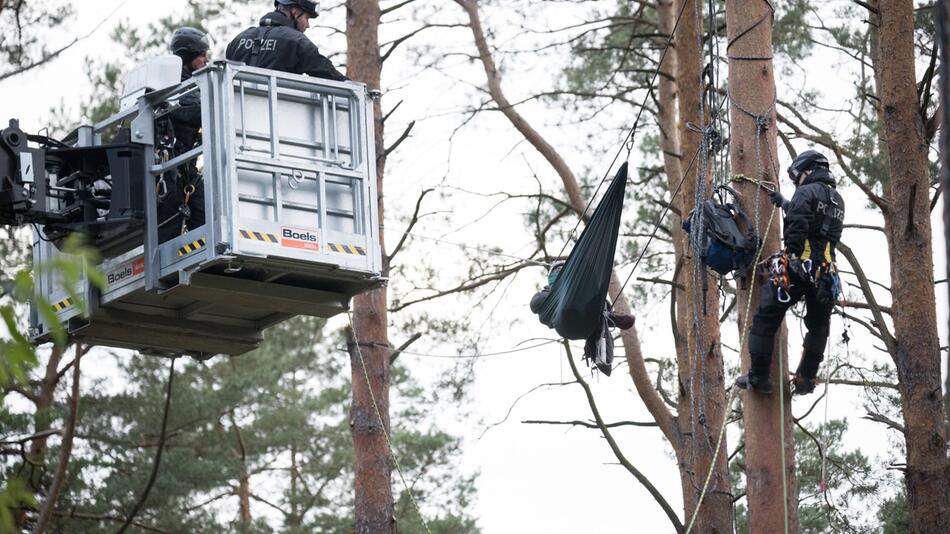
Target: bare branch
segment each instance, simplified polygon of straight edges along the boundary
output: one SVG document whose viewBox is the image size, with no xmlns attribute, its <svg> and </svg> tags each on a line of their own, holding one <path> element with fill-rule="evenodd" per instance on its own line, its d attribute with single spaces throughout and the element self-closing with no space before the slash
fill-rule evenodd
<svg viewBox="0 0 950 534">
<path fill-rule="evenodd" d="M 523 424 L 565 425 L 578 426 L 594 429 L 601 428 L 594 422 L 576 420 L 572 421 L 533 420 L 522 420 Z M 657 423 L 652 421 L 648 422 L 623 421 L 619 422 L 603 424 L 605 428 L 615 428 L 624 426 L 645 427 L 658 427 Z"/>
<path fill-rule="evenodd" d="M 615 456 L 623 467 L 627 469 L 647 490 L 665 512 L 677 533 L 684 533 L 684 527 L 678 516 L 661 493 L 657 489 L 625 456 L 604 422 L 601 416 L 590 387 L 584 380 L 577 368 L 569 344 L 566 340 L 564 344 L 567 358 L 576 381 L 583 388 L 594 419 Z"/>
<path fill-rule="evenodd" d="M 428 188 L 423 191 L 417 199 L 415 209 L 408 225 L 406 229 L 392 252 L 388 255 L 387 262 L 391 264 L 397 253 L 401 250 L 413 227 L 417 224 L 420 219 L 420 212 L 422 203 L 426 195 L 427 195 L 435 190 L 432 188 Z"/>
<path fill-rule="evenodd" d="M 56 471 L 33 530 L 33 534 L 41 534 L 45 532 L 56 505 L 60 493 L 64 484 L 72 449 L 79 407 L 80 361 L 86 350 L 83 346 L 77 344 L 75 350 L 75 356 L 72 363 L 73 372 L 68 416 L 62 439 Z"/>
<path fill-rule="evenodd" d="M 407 349 L 416 341 L 422 337 L 422 333 L 416 332 L 406 341 L 397 348 L 393 350 L 390 356 L 390 366 L 394 363 L 400 354 Z"/>
</svg>

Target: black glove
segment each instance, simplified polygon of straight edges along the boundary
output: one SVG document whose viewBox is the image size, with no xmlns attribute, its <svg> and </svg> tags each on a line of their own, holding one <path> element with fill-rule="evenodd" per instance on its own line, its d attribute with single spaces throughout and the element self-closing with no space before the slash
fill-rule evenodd
<svg viewBox="0 0 950 534">
<path fill-rule="evenodd" d="M 769 196 L 770 200 L 776 207 L 783 208 L 787 205 L 788 201 L 783 196 L 779 190 L 769 191 Z"/>
<path fill-rule="evenodd" d="M 793 282 L 804 283 L 811 283 L 811 276 L 802 261 L 796 257 L 790 257 L 788 261 L 788 270 Z"/>
</svg>

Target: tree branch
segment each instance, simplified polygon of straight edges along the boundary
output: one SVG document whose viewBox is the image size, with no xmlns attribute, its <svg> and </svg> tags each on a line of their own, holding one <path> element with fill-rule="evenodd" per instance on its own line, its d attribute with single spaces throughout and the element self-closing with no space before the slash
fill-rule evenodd
<svg viewBox="0 0 950 534">
<path fill-rule="evenodd" d="M 626 458 L 604 422 L 597 407 L 592 391 L 579 372 L 573 358 L 569 343 L 565 339 L 564 344 L 567 358 L 576 381 L 583 388 L 594 419 L 608 443 L 612 451 L 622 466 L 626 468 L 647 490 L 665 512 L 677 533 L 684 532 L 683 524 L 665 498 L 647 478 Z"/>
<path fill-rule="evenodd" d="M 600 429 L 601 427 L 595 422 L 582 421 L 578 420 L 570 421 L 538 420 L 522 420 L 523 424 L 563 425 L 580 426 L 593 429 Z M 619 422 L 604 424 L 604 428 L 614 428 L 626 426 L 643 427 L 658 427 L 657 423 L 652 421 L 648 422 L 623 421 Z"/>
<path fill-rule="evenodd" d="M 79 407 L 80 360 L 87 350 L 77 343 L 75 351 L 76 353 L 72 363 L 73 372 L 68 416 L 59 453 L 58 464 L 45 500 L 33 530 L 33 534 L 43 534 L 46 530 L 60 493 L 63 487 L 71 454 Z"/>
<path fill-rule="evenodd" d="M 394 248 L 392 252 L 388 255 L 387 262 L 391 264 L 397 253 L 401 250 L 407 239 L 413 227 L 417 224 L 420 219 L 420 212 L 422 203 L 426 195 L 427 195 L 435 190 L 434 188 L 429 188 L 424 190 L 417 199 L 415 209 L 410 219 L 410 221 L 397 244 Z"/>
<path fill-rule="evenodd" d="M 422 333 L 416 332 L 406 341 L 397 348 L 393 350 L 390 356 L 390 365 L 392 365 L 396 360 L 401 353 L 406 350 L 409 346 L 422 337 Z"/>
</svg>

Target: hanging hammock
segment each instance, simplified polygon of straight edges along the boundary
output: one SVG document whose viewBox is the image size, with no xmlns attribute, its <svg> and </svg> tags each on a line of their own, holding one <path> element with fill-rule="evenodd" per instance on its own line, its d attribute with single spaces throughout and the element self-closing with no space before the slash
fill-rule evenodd
<svg viewBox="0 0 950 534">
<path fill-rule="evenodd" d="M 586 339 L 601 332 L 604 322 L 605 302 L 607 295 L 621 220 L 627 175 L 627 164 L 623 163 L 575 245 L 559 275 L 550 288 L 550 294 L 539 309 L 539 318 L 542 323 L 556 330 L 558 334 L 567 339 Z"/>
</svg>

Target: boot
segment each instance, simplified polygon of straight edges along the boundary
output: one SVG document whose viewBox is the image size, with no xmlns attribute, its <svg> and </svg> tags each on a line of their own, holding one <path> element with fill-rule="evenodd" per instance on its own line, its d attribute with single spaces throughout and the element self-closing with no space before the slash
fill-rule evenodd
<svg viewBox="0 0 950 534">
<path fill-rule="evenodd" d="M 827 340 L 827 336 L 815 335 L 810 332 L 806 334 L 803 345 L 803 353 L 798 367 L 792 382 L 793 388 L 792 395 L 806 395 L 814 392 L 817 383 L 816 379 L 820 365 L 823 360 L 823 353 Z"/>
<path fill-rule="evenodd" d="M 736 381 L 735 385 L 742 389 L 752 391 L 763 394 L 771 394 L 773 390 L 773 386 L 770 378 L 766 375 L 756 375 L 751 371 L 746 375 L 740 376 Z"/>
<path fill-rule="evenodd" d="M 615 312 L 608 312 L 608 321 L 616 327 L 622 330 L 626 330 L 634 326 L 635 322 L 635 318 L 631 315 L 614 313 Z"/>
<path fill-rule="evenodd" d="M 792 381 L 792 395 L 805 395 L 813 393 L 816 387 L 816 379 L 807 377 L 798 372 L 796 372 Z"/>
</svg>

